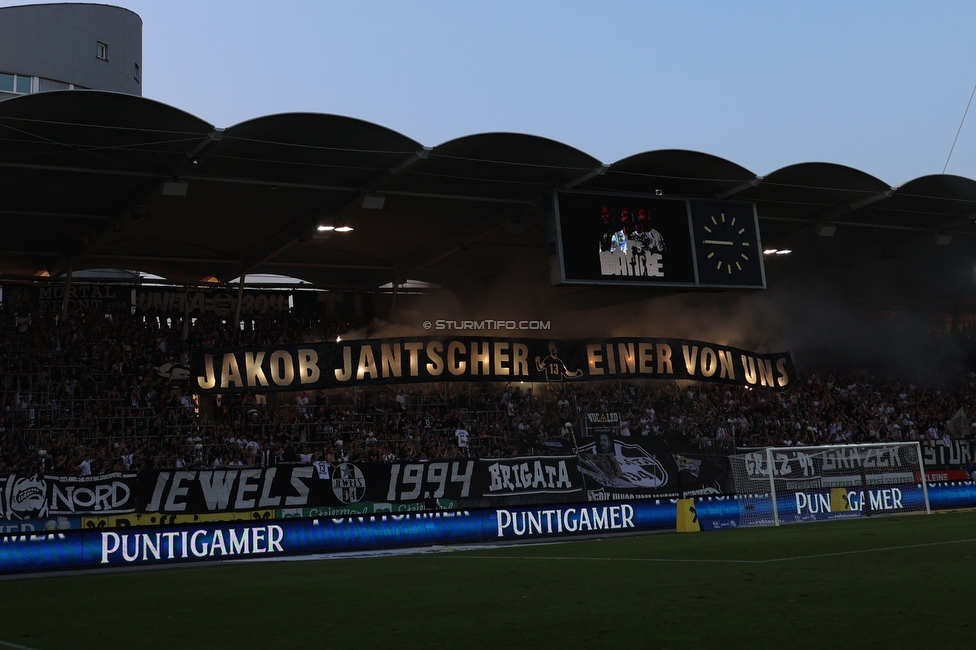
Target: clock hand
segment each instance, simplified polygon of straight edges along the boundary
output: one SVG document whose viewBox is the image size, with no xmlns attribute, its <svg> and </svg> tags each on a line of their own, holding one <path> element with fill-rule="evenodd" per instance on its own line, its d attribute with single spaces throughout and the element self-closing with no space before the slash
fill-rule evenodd
<svg viewBox="0 0 976 650">
<path fill-rule="evenodd" d="M 735 244 L 732 241 L 722 240 L 709 240 L 707 239 L 702 242 L 705 244 L 722 245 L 731 246 Z"/>
</svg>

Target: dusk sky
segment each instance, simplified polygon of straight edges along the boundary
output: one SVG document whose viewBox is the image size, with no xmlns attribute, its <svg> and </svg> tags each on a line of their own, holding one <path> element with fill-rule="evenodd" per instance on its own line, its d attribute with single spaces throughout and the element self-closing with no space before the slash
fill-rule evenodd
<svg viewBox="0 0 976 650">
<path fill-rule="evenodd" d="M 410 1 L 335 2 L 287 0 L 132 0 L 119 3 L 142 16 L 144 96 L 181 108 L 221 128 L 273 113 L 316 112 L 353 116 L 391 128 L 430 146 L 478 132 L 505 131 L 528 133 L 559 140 L 609 163 L 643 151 L 672 148 L 696 150 L 724 157 L 762 175 L 791 164 L 821 160 L 856 167 L 892 185 L 942 171 L 976 81 L 976 3 L 963 1 L 917 2 L 742 2 Z M 976 179 L 976 115 L 969 114 L 946 172 Z"/>
</svg>

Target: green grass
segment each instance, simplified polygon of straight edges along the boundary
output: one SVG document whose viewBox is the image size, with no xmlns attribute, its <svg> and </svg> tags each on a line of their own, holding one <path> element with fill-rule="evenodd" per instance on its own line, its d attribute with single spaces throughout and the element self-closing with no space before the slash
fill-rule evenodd
<svg viewBox="0 0 976 650">
<path fill-rule="evenodd" d="M 462 648 L 976 648 L 976 619 L 972 594 L 976 579 L 976 513 L 845 521 L 709 533 L 656 535 L 403 556 L 311 561 L 271 562 L 35 578 L 0 582 L 0 642 L 32 648 Z"/>
</svg>

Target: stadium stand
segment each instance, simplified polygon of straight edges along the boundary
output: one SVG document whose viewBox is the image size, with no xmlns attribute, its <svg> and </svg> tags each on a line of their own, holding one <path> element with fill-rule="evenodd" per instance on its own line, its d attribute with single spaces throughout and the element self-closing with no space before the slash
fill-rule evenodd
<svg viewBox="0 0 976 650">
<path fill-rule="evenodd" d="M 509 457 L 570 452 L 583 413 L 621 413 L 621 437 L 662 436 L 673 445 L 709 457 L 725 456 L 738 447 L 780 446 L 926 440 L 949 446 L 950 436 L 968 435 L 968 423 L 957 420 L 960 410 L 972 413 L 976 383 L 972 374 L 936 386 L 847 371 L 807 371 L 798 387 L 776 392 L 733 386 L 670 382 L 549 384 L 532 388 L 519 385 L 449 383 L 370 389 L 332 389 L 319 392 L 191 396 L 185 384 L 190 348 L 327 340 L 367 325 L 288 314 L 247 320 L 238 328 L 212 315 L 197 319 L 185 331 L 179 318 L 72 312 L 62 323 L 54 313 L 0 306 L 0 387 L 4 406 L 0 422 L 0 473 L 78 476 L 143 469 L 266 466 L 281 463 L 442 460 L 464 457 Z M 462 444 L 459 429 L 469 432 Z"/>
</svg>

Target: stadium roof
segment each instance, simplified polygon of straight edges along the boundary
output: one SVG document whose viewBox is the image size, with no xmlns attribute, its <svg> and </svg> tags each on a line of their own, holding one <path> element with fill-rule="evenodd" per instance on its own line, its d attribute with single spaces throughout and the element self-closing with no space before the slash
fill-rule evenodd
<svg viewBox="0 0 976 650">
<path fill-rule="evenodd" d="M 382 126 L 347 117 L 307 113 L 264 116 L 222 130 L 181 110 L 152 100 L 123 94 L 78 90 L 31 94 L 0 103 L 0 207 L 4 236 L 0 249 L 0 274 L 9 279 L 100 268 L 136 269 L 178 282 L 228 281 L 244 274 L 277 274 L 301 278 L 321 287 L 373 290 L 394 280 L 416 279 L 447 287 L 499 274 L 514 260 L 527 259 L 548 279 L 545 210 L 554 187 L 755 201 L 764 244 L 790 248 L 805 269 L 845 269 L 862 260 L 971 260 L 976 249 L 976 180 L 948 175 L 924 176 L 896 188 L 861 171 L 830 163 L 800 163 L 760 176 L 732 162 L 708 154 L 681 150 L 648 151 L 608 165 L 566 144 L 531 135 L 500 133 L 469 135 L 430 148 Z M 316 226 L 344 223 L 355 231 L 319 233 Z M 766 272 L 773 282 L 782 268 L 769 263 Z"/>
</svg>

